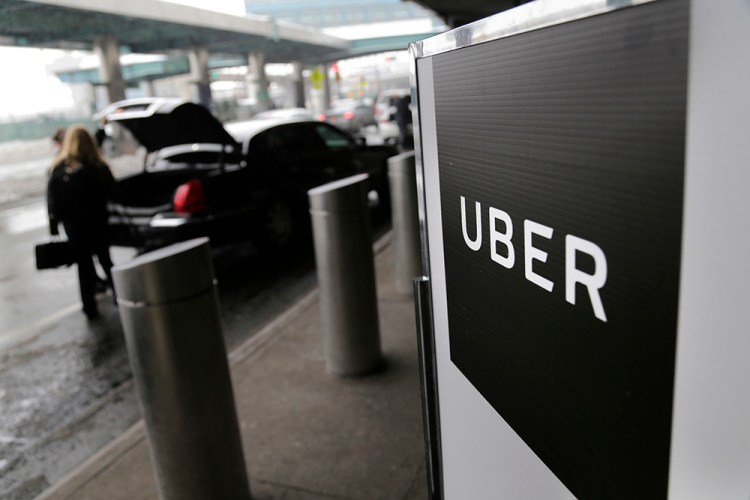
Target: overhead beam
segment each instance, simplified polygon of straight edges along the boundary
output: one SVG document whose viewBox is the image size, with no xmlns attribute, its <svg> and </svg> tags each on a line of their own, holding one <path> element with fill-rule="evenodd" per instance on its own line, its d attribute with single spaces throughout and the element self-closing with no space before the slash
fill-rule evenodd
<svg viewBox="0 0 750 500">
<path fill-rule="evenodd" d="M 463 0 L 459 2 L 452 0 L 413 0 L 418 4 L 436 13 L 446 24 L 452 28 L 465 25 L 481 19 L 515 7 L 528 2 L 532 0 Z"/>
<path fill-rule="evenodd" d="M 133 52 L 148 53 L 162 53 L 172 50 L 187 50 L 197 45 L 205 46 L 211 53 L 244 54 L 257 50 L 265 51 L 267 62 L 315 61 L 329 53 L 345 50 L 351 45 L 349 41 L 328 35 L 311 28 L 274 20 L 265 16 L 237 16 L 154 0 L 129 0 L 125 2 L 106 2 L 99 0 L 4 0 L 0 9 L 0 37 L 4 42 L 22 46 L 89 49 L 95 36 L 112 35 Z"/>
</svg>

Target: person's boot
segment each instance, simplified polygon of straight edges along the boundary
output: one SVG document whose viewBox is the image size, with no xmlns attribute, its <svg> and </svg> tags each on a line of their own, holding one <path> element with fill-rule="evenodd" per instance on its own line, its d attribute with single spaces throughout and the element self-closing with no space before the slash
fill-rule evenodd
<svg viewBox="0 0 750 500">
<path fill-rule="evenodd" d="M 95 284 L 95 292 L 97 295 L 106 293 L 109 287 L 107 281 L 98 276 L 97 277 Z"/>
<path fill-rule="evenodd" d="M 100 316 L 99 312 L 97 307 L 84 307 L 82 310 L 83 312 L 86 316 L 88 320 L 95 320 L 99 318 Z"/>
</svg>

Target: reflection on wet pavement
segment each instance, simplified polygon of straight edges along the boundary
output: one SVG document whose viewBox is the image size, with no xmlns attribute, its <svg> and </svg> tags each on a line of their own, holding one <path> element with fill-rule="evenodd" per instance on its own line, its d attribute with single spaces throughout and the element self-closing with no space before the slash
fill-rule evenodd
<svg viewBox="0 0 750 500">
<path fill-rule="evenodd" d="M 38 228 L 45 227 L 48 223 L 46 211 L 46 207 L 42 204 L 34 204 L 9 210 L 0 213 L 0 233 L 11 234 L 16 234 Z"/>
<path fill-rule="evenodd" d="M 89 323 L 78 310 L 78 304 L 64 315 L 38 329 L 22 343 L 0 352 L 0 499 L 27 500 L 39 494 L 138 421 L 140 417 L 119 316 L 109 295 L 100 300 L 101 319 Z M 216 251 L 215 266 L 226 346 L 229 350 L 246 340 L 315 286 L 314 258 L 310 249 L 302 249 L 293 256 L 283 259 L 260 256 L 252 247 L 235 246 Z"/>
<path fill-rule="evenodd" d="M 0 420 L 0 455 L 4 459 L 0 463 L 0 496 L 4 498 L 23 498 L 29 487 L 58 479 L 55 473 L 64 464 L 74 465 L 89 456 L 92 441 L 104 444 L 122 432 L 122 426 L 89 426 L 89 432 L 81 433 L 79 429 L 92 414 L 99 412 L 110 413 L 105 407 L 116 399 L 128 403 L 111 407 L 130 407 L 125 412 L 110 416 L 126 428 L 139 418 L 130 381 L 131 376 L 123 337 L 116 308 L 102 309 L 103 317 L 89 324 L 82 315 L 73 315 L 47 329 L 31 341 L 0 354 L 1 395 Z"/>
</svg>

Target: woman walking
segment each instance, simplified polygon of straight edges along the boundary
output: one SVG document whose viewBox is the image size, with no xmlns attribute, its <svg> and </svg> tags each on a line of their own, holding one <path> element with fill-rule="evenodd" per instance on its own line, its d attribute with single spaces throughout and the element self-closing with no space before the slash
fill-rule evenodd
<svg viewBox="0 0 750 500">
<path fill-rule="evenodd" d="M 102 157 L 93 138 L 83 125 L 75 125 L 67 130 L 60 151 L 51 168 L 47 188 L 47 198 L 50 232 L 53 236 L 58 234 L 61 222 L 75 254 L 83 311 L 89 320 L 99 317 L 97 303 L 95 297 L 97 276 L 93 259 L 94 255 L 106 274 L 108 285 L 112 286 L 111 273 L 112 262 L 110 257 L 107 233 L 107 203 L 112 197 L 115 182 L 109 166 Z"/>
</svg>

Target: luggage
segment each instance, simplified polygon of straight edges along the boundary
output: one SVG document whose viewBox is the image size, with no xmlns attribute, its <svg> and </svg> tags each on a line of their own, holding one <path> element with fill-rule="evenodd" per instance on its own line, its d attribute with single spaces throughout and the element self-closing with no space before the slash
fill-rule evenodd
<svg viewBox="0 0 750 500">
<path fill-rule="evenodd" d="M 35 245 L 36 268 L 39 270 L 56 268 L 64 266 L 69 266 L 73 264 L 75 260 L 73 251 L 69 241 L 63 240 L 55 240 L 48 242 Z"/>
</svg>

